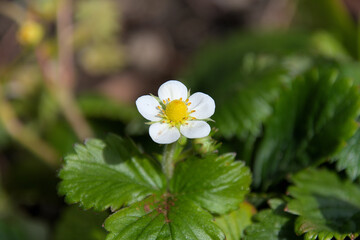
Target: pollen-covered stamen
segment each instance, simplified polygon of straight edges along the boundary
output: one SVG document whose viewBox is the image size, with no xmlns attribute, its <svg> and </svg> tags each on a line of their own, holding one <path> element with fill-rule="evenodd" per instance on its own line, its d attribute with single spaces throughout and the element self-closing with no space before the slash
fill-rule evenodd
<svg viewBox="0 0 360 240">
<path fill-rule="evenodd" d="M 164 109 L 160 106 L 155 107 L 160 111 L 160 113 L 156 114 L 156 116 L 161 118 L 165 118 L 165 113 Z"/>
</svg>

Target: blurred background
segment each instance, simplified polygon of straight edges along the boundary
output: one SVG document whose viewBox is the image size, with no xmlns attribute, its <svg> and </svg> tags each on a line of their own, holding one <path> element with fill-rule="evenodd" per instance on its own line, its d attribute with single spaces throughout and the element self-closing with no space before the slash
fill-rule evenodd
<svg viewBox="0 0 360 240">
<path fill-rule="evenodd" d="M 106 232 L 101 226 L 107 214 L 81 210 L 75 206 L 66 206 L 63 197 L 57 195 L 57 172 L 62 163 L 62 156 L 72 151 L 73 144 L 91 137 L 103 137 L 109 132 L 132 137 L 150 152 L 160 152 L 162 147 L 148 141 L 147 127 L 135 107 L 134 101 L 142 94 L 156 93 L 160 84 L 170 79 L 177 79 L 186 83 L 194 91 L 200 90 L 214 97 L 217 105 L 216 123 L 212 125 L 220 129 L 216 137 L 223 142 L 223 148 L 237 152 L 240 159 L 251 162 L 254 144 L 261 135 L 261 124 L 271 113 L 273 104 L 288 79 L 318 63 L 336 66 L 346 75 L 360 76 L 360 27 L 359 23 L 360 1 L 355 0 L 138 0 L 0 0 L 0 239 L 38 240 L 53 239 L 104 239 Z M 228 105 L 234 109 L 239 108 L 239 112 L 230 112 Z"/>
</svg>

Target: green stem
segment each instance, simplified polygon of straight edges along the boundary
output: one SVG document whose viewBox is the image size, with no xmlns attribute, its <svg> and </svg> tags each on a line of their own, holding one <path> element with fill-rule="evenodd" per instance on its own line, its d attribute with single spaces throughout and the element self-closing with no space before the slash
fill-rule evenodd
<svg viewBox="0 0 360 240">
<path fill-rule="evenodd" d="M 174 167 L 175 166 L 174 157 L 177 145 L 177 142 L 175 142 L 164 146 L 164 152 L 163 156 L 162 165 L 163 171 L 167 179 L 167 186 L 169 186 L 169 183 L 173 175 Z"/>
</svg>

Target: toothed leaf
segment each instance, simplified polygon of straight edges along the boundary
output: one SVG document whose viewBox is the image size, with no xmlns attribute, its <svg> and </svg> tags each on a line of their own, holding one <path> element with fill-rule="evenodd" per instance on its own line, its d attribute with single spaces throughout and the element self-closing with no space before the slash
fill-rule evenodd
<svg viewBox="0 0 360 240">
<path fill-rule="evenodd" d="M 340 152 L 336 154 L 332 160 L 336 162 L 336 166 L 338 171 L 345 170 L 349 178 L 353 180 L 357 179 L 360 175 L 360 130 L 358 129 L 356 133 L 348 140 L 346 145 Z"/>
<path fill-rule="evenodd" d="M 105 227 L 110 233 L 105 240 L 182 240 L 186 239 L 197 240 L 224 240 L 225 236 L 217 225 L 212 220 L 214 217 L 192 201 L 187 199 L 182 196 L 174 196 L 165 194 L 161 196 L 154 195 L 146 199 L 127 208 L 122 209 L 108 218 L 105 223 Z"/>
<path fill-rule="evenodd" d="M 239 209 L 218 217 L 215 219 L 215 223 L 222 229 L 226 236 L 226 240 L 237 240 L 241 239 L 244 235 L 244 229 L 252 223 L 251 219 L 256 210 L 252 205 L 246 202 L 242 202 L 244 203 L 241 203 Z"/>
<path fill-rule="evenodd" d="M 319 69 L 315 69 L 302 76 L 298 77 L 293 83 L 291 87 L 279 100 L 275 108 L 275 112 L 265 126 L 265 132 L 264 137 L 256 154 L 254 166 L 254 185 L 257 187 L 261 186 L 266 188 L 273 183 L 277 182 L 290 172 L 295 171 L 320 161 L 334 153 L 341 147 L 343 143 L 355 133 L 357 126 L 355 121 L 360 105 L 360 99 L 358 90 L 351 80 L 341 77 L 337 70 Z"/>
<path fill-rule="evenodd" d="M 164 187 L 164 178 L 160 173 L 159 169 L 148 159 L 140 154 L 130 141 L 121 138 L 114 135 L 109 135 L 105 141 L 94 139 L 87 140 L 85 145 L 76 145 L 74 154 L 67 155 L 65 158 L 65 164 L 59 175 L 62 180 L 59 187 L 60 194 L 65 195 L 68 203 L 79 203 L 85 208 L 93 208 L 97 210 L 103 210 L 110 207 L 115 210 L 125 205 L 139 201 L 152 194 L 160 192 Z"/>
<path fill-rule="evenodd" d="M 254 223 L 245 229 L 245 236 L 244 240 L 257 240 L 261 239 L 274 240 L 291 240 L 302 239 L 295 235 L 294 228 L 294 224 L 295 216 L 292 215 L 284 211 L 285 204 L 282 200 L 281 202 L 276 204 L 276 206 L 272 206 L 272 209 L 267 209 L 262 211 L 255 215 L 253 219 Z"/>
<path fill-rule="evenodd" d="M 288 211 L 299 216 L 296 220 L 295 229 L 298 235 L 305 234 L 305 239 L 313 239 L 326 240 L 334 238 L 338 240 L 343 240 L 348 236 L 351 240 L 360 234 L 360 187 L 347 180 L 343 181 L 334 173 L 327 170 L 308 169 L 301 172 L 291 178 L 295 185 L 290 187 L 288 191 L 293 198 L 288 204 Z"/>
<path fill-rule="evenodd" d="M 235 156 L 232 154 L 221 155 L 223 156 L 211 155 L 204 158 L 191 158 L 177 164 L 174 175 L 171 183 L 172 191 L 183 195 L 185 198 L 190 199 L 211 212 L 222 214 L 237 208 L 239 203 L 243 201 L 244 197 L 249 191 L 251 180 L 251 176 L 249 168 L 245 166 L 243 162 L 238 161 L 234 161 Z"/>
</svg>

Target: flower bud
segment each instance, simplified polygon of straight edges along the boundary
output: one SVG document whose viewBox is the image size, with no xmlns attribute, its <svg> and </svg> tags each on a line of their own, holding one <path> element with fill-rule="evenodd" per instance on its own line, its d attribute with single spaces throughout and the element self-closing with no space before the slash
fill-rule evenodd
<svg viewBox="0 0 360 240">
<path fill-rule="evenodd" d="M 44 30 L 41 24 L 31 20 L 27 20 L 21 25 L 19 30 L 17 34 L 17 38 L 20 44 L 27 46 L 34 46 L 38 44 L 42 39 L 44 35 Z"/>
<path fill-rule="evenodd" d="M 196 139 L 193 140 L 193 144 L 194 148 L 198 153 L 202 154 L 206 154 L 211 153 L 215 151 L 220 147 L 221 143 L 217 143 L 210 135 L 205 137 Z"/>
</svg>

